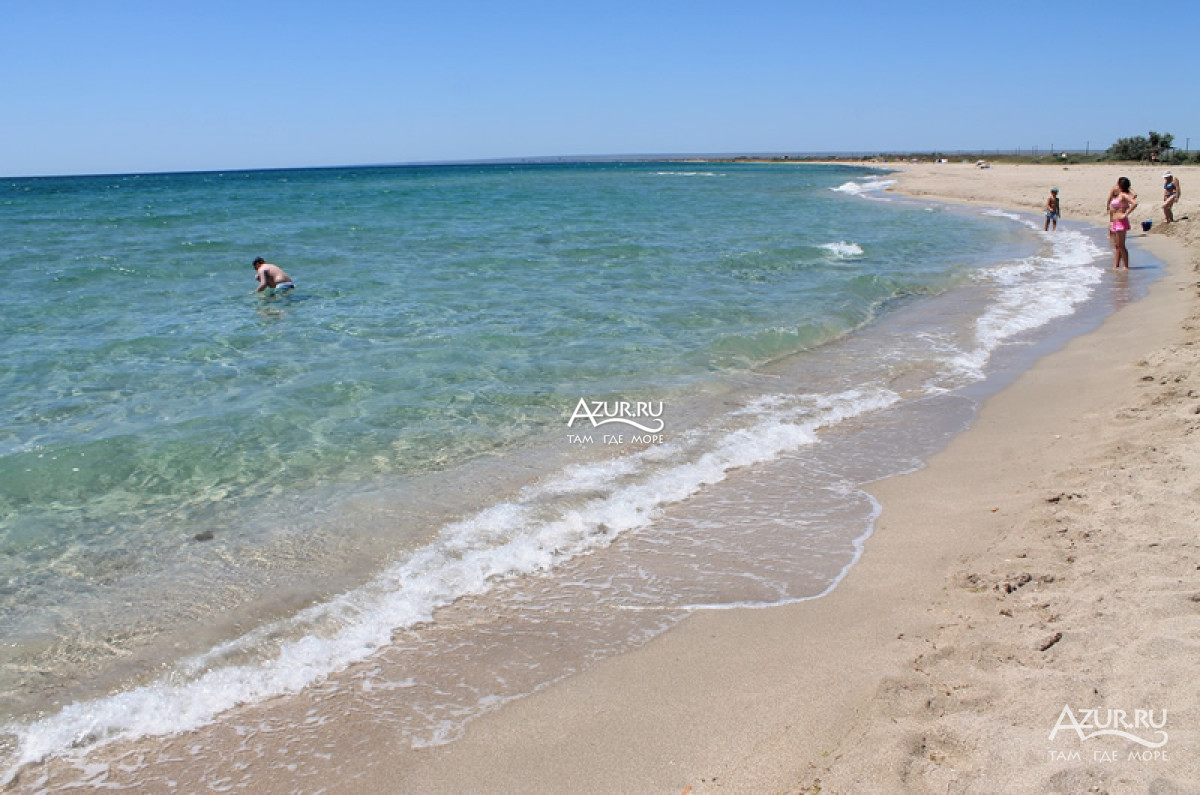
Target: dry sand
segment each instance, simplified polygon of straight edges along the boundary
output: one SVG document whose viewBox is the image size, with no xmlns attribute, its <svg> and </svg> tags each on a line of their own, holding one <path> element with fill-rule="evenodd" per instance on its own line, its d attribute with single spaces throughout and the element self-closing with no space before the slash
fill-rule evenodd
<svg viewBox="0 0 1200 795">
<path fill-rule="evenodd" d="M 1050 186 L 1060 187 L 1065 218 L 1101 224 L 1107 190 L 1122 173 L 1130 176 L 1143 201 L 1133 220 L 1155 217 L 1152 233 L 1130 237 L 1170 265 L 1147 297 L 1115 312 L 1100 328 L 1046 357 L 984 405 L 976 423 L 918 472 L 873 484 L 883 512 L 861 560 L 829 596 L 785 607 L 700 613 L 633 653 L 612 658 L 471 722 L 462 738 L 440 748 L 406 749 L 348 713 L 326 727 L 337 735 L 322 752 L 345 777 L 334 781 L 274 772 L 265 755 L 271 739 L 246 738 L 224 724 L 150 748 L 110 749 L 115 761 L 81 771 L 98 786 L 118 787 L 126 766 L 152 761 L 160 775 L 140 791 L 199 791 L 254 780 L 254 792 L 435 793 L 489 792 L 614 793 L 1200 792 L 1200 373 L 1199 218 L 1164 227 L 1160 220 L 1161 168 L 929 165 L 905 165 L 896 189 L 914 195 L 1039 213 Z M 205 764 L 207 743 L 227 744 L 240 760 L 226 778 L 189 783 L 189 758 Z M 1096 729 L 1059 724 L 1066 707 L 1079 724 L 1123 710 L 1137 737 L 1160 744 L 1153 749 L 1119 736 L 1087 737 Z M 65 762 L 46 780 L 33 770 L 21 786 L 32 792 L 80 773 Z M 1186 216 L 1200 168 L 1180 169 Z M 1134 247 L 1131 272 L 1107 273 L 1109 279 L 1147 280 Z M 284 740 L 279 760 L 297 752 Z"/>
<path fill-rule="evenodd" d="M 699 614 L 637 652 L 620 656 L 478 720 L 453 744 L 396 757 L 388 768 L 368 771 L 347 790 L 427 792 L 1200 792 L 1200 403 L 1200 293 L 1197 282 L 1200 218 L 1164 227 L 1160 209 L 1162 167 L 905 165 L 897 189 L 909 194 L 1038 212 L 1051 185 L 1061 188 L 1064 217 L 1102 224 L 1105 196 L 1118 175 L 1130 176 L 1142 200 L 1130 239 L 1170 264 L 1147 298 L 1117 311 L 1100 329 L 1051 354 L 985 405 L 976 424 L 916 473 L 875 484 L 884 512 L 860 562 L 831 595 L 811 602 L 773 609 Z M 1158 749 L 1116 736 L 1090 736 L 1088 709 L 1106 723 L 1113 709 L 1157 725 L 1129 728 Z M 1178 218 L 1193 204 L 1200 168 L 1176 168 L 1185 190 Z M 1080 729 L 1065 722 L 1050 740 L 1066 706 Z M 1134 273 L 1107 276 L 1136 280 L 1139 248 L 1133 248 Z M 1151 216 L 1156 226 L 1145 236 L 1137 223 Z"/>
</svg>

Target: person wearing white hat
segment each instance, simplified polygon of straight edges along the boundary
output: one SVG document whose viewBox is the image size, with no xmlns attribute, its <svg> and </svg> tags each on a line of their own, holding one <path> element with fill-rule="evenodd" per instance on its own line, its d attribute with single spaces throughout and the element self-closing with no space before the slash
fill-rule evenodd
<svg viewBox="0 0 1200 795">
<path fill-rule="evenodd" d="M 1166 223 L 1174 222 L 1173 211 L 1173 207 L 1181 197 L 1181 187 L 1178 178 L 1173 176 L 1171 172 L 1168 171 L 1163 174 L 1164 180 L 1164 202 L 1162 207 L 1165 217 Z"/>
</svg>

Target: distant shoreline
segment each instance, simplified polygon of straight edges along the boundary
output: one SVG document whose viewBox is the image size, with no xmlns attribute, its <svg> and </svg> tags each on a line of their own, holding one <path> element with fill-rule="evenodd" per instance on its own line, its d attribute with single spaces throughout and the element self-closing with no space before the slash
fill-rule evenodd
<svg viewBox="0 0 1200 795">
<path fill-rule="evenodd" d="M 413 168 L 430 167 L 539 165 L 605 163 L 821 163 L 868 166 L 901 162 L 932 162 L 943 159 L 953 162 L 974 162 L 978 160 L 1026 163 L 1107 163 L 1115 166 L 1140 164 L 1127 161 L 1105 161 L 1103 152 L 1091 152 L 1087 150 L 1057 150 L 1043 154 L 1030 150 L 948 150 L 872 151 L 850 152 L 703 153 L 533 156 L 523 157 L 320 165 L 208 168 L 153 171 L 103 171 L 80 173 L 4 175 L 0 179 L 10 180 L 76 178 L 119 178 L 156 176 L 315 171 L 384 168 Z"/>
</svg>

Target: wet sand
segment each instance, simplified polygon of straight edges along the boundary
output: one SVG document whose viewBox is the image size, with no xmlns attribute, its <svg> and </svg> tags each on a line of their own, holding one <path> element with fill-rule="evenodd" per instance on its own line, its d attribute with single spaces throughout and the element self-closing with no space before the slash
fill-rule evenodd
<svg viewBox="0 0 1200 795">
<path fill-rule="evenodd" d="M 1200 434 L 1198 239 L 1194 219 L 1164 227 L 1158 204 L 1161 167 L 905 165 L 896 189 L 910 195 L 1038 212 L 1050 187 L 1060 187 L 1065 218 L 1102 224 L 1104 198 L 1117 176 L 1130 175 L 1141 200 L 1130 239 L 1169 264 L 1146 298 L 1117 311 L 1097 330 L 1050 354 L 984 405 L 977 422 L 918 472 L 880 482 L 871 489 L 884 510 L 861 560 L 830 596 L 787 607 L 700 613 L 641 649 L 612 659 L 479 719 L 454 743 L 392 757 L 344 783 L 344 791 L 672 792 L 791 792 L 1193 791 L 1200 778 L 1200 549 Z M 1128 737 L 1090 734 L 1123 718 Z M 1107 273 L 1109 278 L 1138 280 L 1138 248 L 1132 249 L 1133 273 Z M 1197 184 L 1200 168 L 1176 168 L 1185 186 Z M 1152 216 L 1155 228 L 1143 235 L 1139 222 Z M 1175 216 L 1188 215 L 1188 193 Z"/>
<path fill-rule="evenodd" d="M 1200 777 L 1200 652 L 1199 449 L 1200 243 L 1191 220 L 1164 227 L 1156 204 L 1158 168 L 906 165 L 894 189 L 910 195 L 1037 213 L 1050 186 L 1061 187 L 1065 218 L 1101 225 L 1107 188 L 1122 174 L 1131 176 L 1144 204 L 1135 214 L 1133 270 L 1104 276 L 1136 292 L 1154 273 L 1138 267 L 1143 248 L 1169 265 L 1144 299 L 1120 307 L 1099 329 L 1048 355 L 985 403 L 975 423 L 918 471 L 870 486 L 883 511 L 859 561 L 830 595 L 790 606 L 700 612 L 640 648 L 599 662 L 470 722 L 462 738 L 438 747 L 408 748 L 388 720 L 391 700 L 404 699 L 405 685 L 364 695 L 324 684 L 275 702 L 269 719 L 254 710 L 151 746 L 111 747 L 91 767 L 55 762 L 52 773 L 30 770 L 14 789 L 117 786 L 127 772 L 142 782 L 141 791 L 253 787 L 256 792 L 998 792 L 1193 792 Z M 300 735 L 315 725 L 325 739 L 315 747 Z M 1184 185 L 1194 185 L 1200 169 L 1178 169 Z M 1156 224 L 1147 236 L 1137 223 L 1153 212 Z M 799 485 L 781 475 L 780 495 Z M 1116 727 L 1127 736 L 1091 734 Z M 484 649 L 463 648 L 477 662 Z"/>
</svg>

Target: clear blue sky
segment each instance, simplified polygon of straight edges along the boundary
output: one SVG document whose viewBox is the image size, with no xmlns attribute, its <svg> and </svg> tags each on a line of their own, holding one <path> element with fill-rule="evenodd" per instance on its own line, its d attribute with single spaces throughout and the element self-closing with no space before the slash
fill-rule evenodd
<svg viewBox="0 0 1200 795">
<path fill-rule="evenodd" d="M 1200 49 L 1188 47 L 1200 31 L 1200 12 L 1190 3 L 1076 2 L 901 2 L 897 0 L 628 2 L 407 0 L 235 0 L 0 0 L 4 44 L 0 51 L 0 176 L 335 165 L 559 155 L 1030 148 L 1105 148 L 1120 137 L 1166 131 L 1200 149 Z"/>
</svg>

